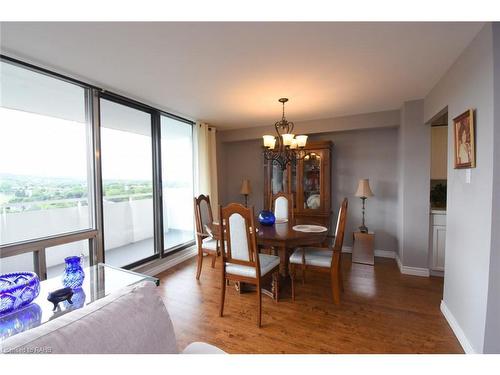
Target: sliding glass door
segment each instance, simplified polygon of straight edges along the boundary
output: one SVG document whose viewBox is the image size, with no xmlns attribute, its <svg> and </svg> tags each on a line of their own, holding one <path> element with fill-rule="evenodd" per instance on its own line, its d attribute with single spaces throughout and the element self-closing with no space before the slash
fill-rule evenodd
<svg viewBox="0 0 500 375">
<path fill-rule="evenodd" d="M 154 235 L 152 145 L 152 117 L 151 113 L 134 108 L 106 99 L 101 99 L 100 103 L 101 115 L 101 157 L 103 200 L 103 222 L 105 262 L 112 265 L 122 267 L 147 259 L 155 254 Z"/>
<path fill-rule="evenodd" d="M 168 252 L 186 244 L 194 241 L 193 198 L 193 167 L 192 124 L 162 115 L 161 120 L 161 151 L 162 173 L 163 219 L 164 250 Z"/>
<path fill-rule="evenodd" d="M 64 258 L 71 255 L 84 255 L 86 265 L 104 261 L 114 266 L 131 268 L 194 244 L 193 191 L 193 161 L 192 122 L 79 81 L 0 55 L 0 272 L 35 270 L 41 279 L 59 276 L 64 266 Z"/>
</svg>

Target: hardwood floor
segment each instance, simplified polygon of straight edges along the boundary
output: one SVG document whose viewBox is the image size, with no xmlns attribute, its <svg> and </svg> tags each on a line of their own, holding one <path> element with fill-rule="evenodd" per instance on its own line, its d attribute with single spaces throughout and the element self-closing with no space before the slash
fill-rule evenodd
<svg viewBox="0 0 500 375">
<path fill-rule="evenodd" d="M 343 261 L 345 288 L 340 306 L 332 304 L 329 275 L 306 273 L 306 284 L 302 285 L 299 272 L 296 290 L 296 301 L 292 304 L 288 287 L 279 303 L 263 296 L 262 328 L 256 328 L 257 302 L 255 292 L 239 293 L 232 287 L 227 288 L 224 318 L 218 316 L 220 296 L 220 279 L 221 275 L 219 259 L 215 269 L 210 268 L 210 262 L 206 261 L 199 281 L 195 279 L 196 269 L 195 257 L 161 274 L 161 290 L 174 325 L 180 350 L 192 341 L 204 341 L 215 345 L 229 353 L 464 353 L 439 309 L 442 296 L 443 283 L 441 278 L 401 275 L 394 259 L 376 258 L 375 267 L 359 264 L 352 264 L 350 254 L 345 254 Z"/>
</svg>

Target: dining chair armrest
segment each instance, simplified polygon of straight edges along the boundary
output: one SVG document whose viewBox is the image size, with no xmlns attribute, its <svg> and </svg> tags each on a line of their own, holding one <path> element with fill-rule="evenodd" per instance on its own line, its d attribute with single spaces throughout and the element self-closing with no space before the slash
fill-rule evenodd
<svg viewBox="0 0 500 375">
<path fill-rule="evenodd" d="M 207 233 L 201 232 L 196 231 L 196 236 L 198 236 L 204 239 L 205 238 L 210 237 Z"/>
</svg>

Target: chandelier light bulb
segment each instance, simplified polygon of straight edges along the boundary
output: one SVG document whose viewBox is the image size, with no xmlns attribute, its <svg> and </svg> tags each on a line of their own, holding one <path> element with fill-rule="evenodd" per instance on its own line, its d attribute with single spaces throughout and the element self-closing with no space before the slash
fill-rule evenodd
<svg viewBox="0 0 500 375">
<path fill-rule="evenodd" d="M 282 134 L 283 144 L 286 146 L 291 146 L 292 142 L 292 141 L 294 138 L 294 134 Z"/>
<path fill-rule="evenodd" d="M 306 145 L 308 136 L 306 135 L 297 135 L 296 138 L 297 143 L 298 147 L 305 147 Z"/>
<path fill-rule="evenodd" d="M 276 138 L 273 138 L 271 146 L 269 147 L 272 151 L 275 147 L 276 143 Z"/>
<path fill-rule="evenodd" d="M 264 135 L 263 138 L 264 147 L 266 147 L 272 149 L 274 148 L 275 144 L 276 141 L 274 136 L 272 135 Z"/>
</svg>

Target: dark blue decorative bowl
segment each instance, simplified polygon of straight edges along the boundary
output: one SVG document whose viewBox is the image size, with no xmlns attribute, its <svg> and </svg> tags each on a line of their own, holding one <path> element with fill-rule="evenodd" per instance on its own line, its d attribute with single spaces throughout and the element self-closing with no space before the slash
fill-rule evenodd
<svg viewBox="0 0 500 375">
<path fill-rule="evenodd" d="M 32 272 L 21 272 L 17 273 L 12 273 L 0 275 L 0 314 L 5 314 L 23 307 L 29 304 L 39 295 L 40 289 L 40 282 L 38 276 Z"/>
<path fill-rule="evenodd" d="M 259 213 L 259 218 L 258 216 L 259 221 L 261 224 L 266 226 L 270 226 L 274 225 L 275 221 L 275 216 L 273 212 L 266 210 L 264 210 Z"/>
</svg>

